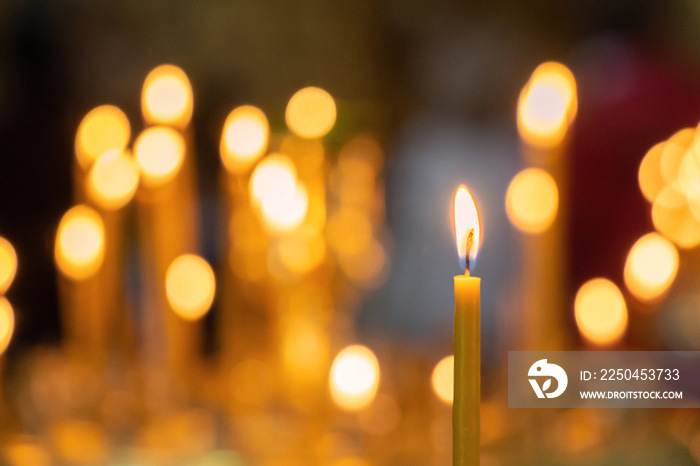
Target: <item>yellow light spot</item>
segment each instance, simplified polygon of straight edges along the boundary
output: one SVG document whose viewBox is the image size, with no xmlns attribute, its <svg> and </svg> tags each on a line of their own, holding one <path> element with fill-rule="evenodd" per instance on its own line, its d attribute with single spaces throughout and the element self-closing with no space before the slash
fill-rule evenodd
<svg viewBox="0 0 700 466">
<path fill-rule="evenodd" d="M 183 319 L 191 321 L 198 320 L 207 313 L 214 299 L 216 286 L 214 273 L 210 265 L 201 257 L 191 254 L 185 254 L 175 259 L 168 268 L 166 274 L 166 293 L 169 304 L 175 313 Z"/>
<path fill-rule="evenodd" d="M 522 171 L 515 176 L 507 188 L 505 207 L 509 219 L 516 228 L 528 234 L 538 234 L 547 230 L 552 224 L 556 216 L 558 208 L 558 189 L 555 181 L 550 174 L 540 168 L 529 168 Z"/>
<path fill-rule="evenodd" d="M 679 262 L 679 255 L 674 245 L 664 237 L 656 233 L 649 233 L 638 240 L 631 249 L 626 260 L 624 271 L 624 279 L 627 287 L 632 294 L 642 301 L 652 301 L 659 298 L 669 289 L 677 274 Z"/>
<path fill-rule="evenodd" d="M 694 133 L 694 128 L 686 128 L 679 131 L 669 138 L 664 145 L 659 161 L 661 173 L 665 183 L 670 183 L 676 180 L 681 162 L 693 139 Z"/>
<path fill-rule="evenodd" d="M 480 224 L 477 210 L 473 198 L 465 186 L 461 184 L 455 196 L 454 207 L 455 235 L 458 254 L 461 261 L 465 261 L 469 252 L 469 263 L 473 265 L 476 261 L 476 259 L 480 245 Z"/>
<path fill-rule="evenodd" d="M 82 280 L 94 275 L 99 269 L 104 258 L 105 240 L 104 224 L 99 214 L 89 206 L 79 205 L 72 208 L 64 215 L 59 224 L 55 245 L 55 259 L 58 267 L 63 274 L 74 280 Z"/>
<path fill-rule="evenodd" d="M 87 180 L 87 195 L 96 204 L 105 210 L 116 210 L 126 205 L 133 197 L 138 186 L 139 176 L 138 166 L 129 153 L 122 151 L 113 150 L 104 153 L 100 156 L 90 169 Z"/>
<path fill-rule="evenodd" d="M 661 156 L 664 151 L 665 141 L 652 147 L 643 158 L 639 168 L 638 177 L 639 185 L 642 193 L 646 200 L 653 203 L 658 194 L 666 184 L 661 172 Z"/>
<path fill-rule="evenodd" d="M 185 142 L 182 134 L 171 128 L 163 126 L 156 126 L 144 130 L 137 138 L 134 144 L 134 155 L 140 170 L 143 183 L 149 187 L 157 187 L 166 184 L 176 176 L 182 166 L 185 155 Z"/>
<path fill-rule="evenodd" d="M 336 404 L 343 409 L 353 411 L 362 409 L 372 402 L 378 389 L 380 375 L 378 361 L 373 352 L 365 346 L 353 345 L 344 349 L 336 356 L 330 371 L 330 389 L 332 397 Z"/>
<path fill-rule="evenodd" d="M 289 101 L 286 111 L 286 120 L 288 128 L 299 136 L 307 138 L 318 138 L 323 136 L 331 130 L 336 120 L 336 105 L 331 95 L 324 90 L 316 87 L 307 87 L 296 92 Z"/>
<path fill-rule="evenodd" d="M 607 345 L 617 342 L 623 335 L 627 327 L 628 315 L 626 304 L 623 295 L 617 286 L 609 280 L 602 278 L 596 278 L 585 283 L 577 292 L 574 305 L 576 322 L 580 332 L 588 340 L 597 345 Z"/>
<path fill-rule="evenodd" d="M 4 238 L 0 237 L 0 294 L 4 294 L 8 290 L 12 283 L 16 274 L 18 262 L 16 253 L 14 248 L 10 242 Z"/>
<path fill-rule="evenodd" d="M 681 248 L 691 248 L 700 244 L 700 224 L 693 214 L 692 207 L 696 204 L 694 192 L 689 190 L 690 200 L 683 191 L 681 186 L 676 182 L 668 185 L 659 193 L 652 206 L 652 220 L 656 230 L 668 238 Z"/>
<path fill-rule="evenodd" d="M 0 354 L 3 353 L 9 344 L 13 334 L 15 321 L 12 307 L 9 301 L 4 297 L 0 296 Z"/>
<path fill-rule="evenodd" d="M 126 148 L 130 138 L 130 125 L 127 117 L 119 108 L 109 105 L 104 105 L 91 110 L 82 120 L 77 130 L 75 145 L 76 157 L 82 168 L 86 169 L 103 153 L 110 150 L 122 150 Z"/>
<path fill-rule="evenodd" d="M 220 145 L 220 156 L 225 167 L 230 173 L 239 174 L 248 171 L 252 166 L 264 153 L 267 147 L 269 136 L 269 125 L 265 114 L 258 108 L 246 105 L 234 109 L 228 116 L 224 125 Z"/>
<path fill-rule="evenodd" d="M 149 124 L 157 125 L 157 124 L 173 126 L 179 128 L 187 127 L 191 119 L 193 108 L 193 102 L 192 89 L 188 77 L 181 68 L 171 65 L 162 65 L 153 69 L 147 76 L 143 86 L 141 100 L 142 111 L 145 121 Z"/>
<path fill-rule="evenodd" d="M 431 382 L 432 380 L 432 387 L 435 393 L 440 400 L 450 405 L 453 403 L 454 393 L 454 354 L 441 359 L 435 367 L 432 373 Z"/>
<path fill-rule="evenodd" d="M 308 196 L 305 188 L 296 178 L 296 171 L 292 162 L 285 154 L 272 154 L 259 163 L 252 174 L 250 184 L 251 198 L 255 207 L 260 209 L 266 225 L 274 231 L 287 231 L 292 230 L 301 224 L 306 216 L 308 208 Z"/>
<path fill-rule="evenodd" d="M 555 146 L 563 140 L 569 125 L 574 119 L 577 109 L 576 83 L 573 75 L 569 69 L 560 63 L 548 62 L 539 66 L 533 73 L 520 95 L 518 106 L 517 125 L 521 138 L 530 145 L 547 148 Z"/>
</svg>

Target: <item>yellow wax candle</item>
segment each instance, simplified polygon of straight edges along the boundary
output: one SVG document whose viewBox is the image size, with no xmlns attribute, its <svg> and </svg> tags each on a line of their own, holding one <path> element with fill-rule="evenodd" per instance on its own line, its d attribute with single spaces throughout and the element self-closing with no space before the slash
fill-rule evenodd
<svg viewBox="0 0 700 466">
<path fill-rule="evenodd" d="M 454 391 L 453 414 L 453 466 L 470 466 L 479 465 L 480 457 L 480 278 L 470 276 L 470 268 L 475 262 L 480 237 L 478 217 L 474 203 L 466 187 L 460 186 L 455 197 L 455 227 L 458 251 L 461 259 L 465 264 L 465 273 L 454 277 L 455 303 L 454 338 Z"/>
</svg>

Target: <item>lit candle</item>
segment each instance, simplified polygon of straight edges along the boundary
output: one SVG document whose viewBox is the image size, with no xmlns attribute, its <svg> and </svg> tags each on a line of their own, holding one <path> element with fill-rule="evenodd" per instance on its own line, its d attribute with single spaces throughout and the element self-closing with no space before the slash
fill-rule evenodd
<svg viewBox="0 0 700 466">
<path fill-rule="evenodd" d="M 454 276 L 455 302 L 454 347 L 454 392 L 453 415 L 453 466 L 479 465 L 480 424 L 480 278 L 469 276 L 474 265 L 479 246 L 480 233 L 478 216 L 474 202 L 466 187 L 462 185 L 457 191 L 454 204 L 456 241 L 460 260 L 464 265 L 464 275 Z"/>
</svg>

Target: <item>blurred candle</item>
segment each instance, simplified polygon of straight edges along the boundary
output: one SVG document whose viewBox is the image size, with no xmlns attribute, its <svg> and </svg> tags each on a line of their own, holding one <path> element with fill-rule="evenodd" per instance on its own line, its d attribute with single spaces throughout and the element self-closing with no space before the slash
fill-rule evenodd
<svg viewBox="0 0 700 466">
<path fill-rule="evenodd" d="M 464 275 L 454 276 L 455 304 L 454 343 L 454 391 L 453 414 L 453 462 L 454 466 L 478 465 L 480 460 L 480 311 L 480 278 L 469 276 L 475 263 L 480 243 L 480 229 L 478 216 L 474 202 L 465 186 L 460 186 L 455 196 L 454 207 L 457 248 L 460 260 L 464 265 Z"/>
<path fill-rule="evenodd" d="M 332 397 L 338 406 L 346 410 L 355 411 L 362 409 L 371 403 L 375 396 L 379 385 L 379 365 L 376 357 L 370 349 L 361 345 L 352 345 L 339 352 L 331 366 L 329 383 Z"/>
<path fill-rule="evenodd" d="M 574 305 L 575 317 L 578 328 L 585 339 L 597 346 L 609 346 L 620 340 L 624 334 L 627 327 L 628 315 L 626 304 L 623 295 L 617 286 L 609 280 L 602 278 L 595 278 L 582 285 L 576 295 Z"/>
<path fill-rule="evenodd" d="M 334 100 L 330 94 L 324 90 L 317 87 L 308 87 L 300 90 L 295 93 L 290 100 L 287 106 L 285 115 L 287 125 L 291 131 L 299 136 L 310 139 L 315 138 L 319 138 L 325 135 L 331 130 L 335 123 L 336 117 L 336 106 Z"/>
<path fill-rule="evenodd" d="M 200 319 L 207 313 L 214 299 L 216 285 L 214 273 L 209 264 L 202 258 L 193 254 L 185 254 L 175 259 L 167 269 L 165 283 L 168 302 L 175 313 L 183 319 L 191 321 Z"/>
<path fill-rule="evenodd" d="M 432 372 L 431 381 L 433 390 L 439 399 L 445 403 L 452 405 L 454 398 L 454 355 L 450 355 L 439 361 Z"/>
<path fill-rule="evenodd" d="M 546 62 L 537 67 L 521 92 L 518 104 L 517 123 L 523 156 L 530 167 L 516 175 L 509 186 L 506 197 L 506 212 L 513 225 L 524 234 L 520 240 L 522 244 L 522 270 L 518 276 L 522 278 L 522 336 L 525 349 L 560 349 L 564 341 L 565 319 L 563 290 L 567 289 L 565 230 L 568 159 L 566 155 L 571 125 L 577 112 L 576 82 L 570 70 L 560 63 Z"/>
<path fill-rule="evenodd" d="M 197 308 L 186 307 L 192 302 L 179 301 L 189 296 L 183 287 L 168 288 L 168 270 L 181 255 L 197 252 L 199 231 L 196 165 L 191 143 L 193 136 L 190 126 L 193 110 L 193 91 L 188 77 L 182 69 L 173 65 L 162 65 L 153 69 L 144 80 L 141 96 L 141 108 L 144 120 L 148 126 L 138 137 L 134 145 L 135 158 L 142 178 L 141 189 L 137 198 L 139 233 L 145 272 L 145 344 L 148 363 L 156 367 L 164 367 L 175 382 L 184 382 L 193 390 L 199 361 L 202 327 L 196 320 L 207 312 L 206 298 Z"/>
<path fill-rule="evenodd" d="M 152 70 L 147 76 L 142 89 L 141 104 L 144 120 L 150 125 L 166 125 L 184 129 L 190 122 L 193 110 L 193 94 L 190 82 L 186 74 L 181 68 L 171 65 L 160 65 Z"/>
<path fill-rule="evenodd" d="M 172 180 L 178 173 L 184 163 L 186 145 L 182 134 L 167 126 L 155 126 L 146 129 L 138 136 L 134 144 L 134 155 L 141 173 L 141 179 L 144 185 L 150 188 L 160 187 Z"/>
<path fill-rule="evenodd" d="M 109 150 L 116 150 L 120 151 L 126 148 L 130 138 L 130 125 L 127 117 L 119 108 L 109 105 L 104 105 L 91 110 L 82 120 L 77 131 L 75 143 L 75 151 L 77 160 L 83 169 L 87 170 L 98 157 Z"/>
<path fill-rule="evenodd" d="M 17 256 L 14 248 L 8 240 L 0 236 L 0 294 L 5 294 L 15 278 L 17 268 Z"/>
<path fill-rule="evenodd" d="M 624 269 L 624 277 L 625 283 L 630 292 L 638 299 L 644 302 L 649 302 L 657 300 L 666 293 L 672 284 L 678 271 L 679 261 L 678 251 L 672 243 L 664 237 L 656 233 L 650 233 L 640 238 L 632 247 L 628 255 Z"/>
<path fill-rule="evenodd" d="M 100 364 L 106 355 L 105 341 L 108 331 L 104 308 L 106 304 L 100 274 L 104 262 L 106 246 L 105 224 L 101 215 L 94 209 L 85 205 L 78 205 L 67 211 L 62 218 L 57 229 L 54 251 L 55 261 L 60 272 L 59 287 L 61 302 L 61 315 L 63 323 L 65 343 L 73 356 Z"/>
<path fill-rule="evenodd" d="M 231 174 L 241 174 L 250 170 L 255 163 L 264 153 L 267 148 L 269 136 L 269 125 L 264 113 L 258 108 L 248 105 L 235 108 L 228 116 L 225 122 L 220 141 L 220 155 L 224 166 Z"/>
</svg>

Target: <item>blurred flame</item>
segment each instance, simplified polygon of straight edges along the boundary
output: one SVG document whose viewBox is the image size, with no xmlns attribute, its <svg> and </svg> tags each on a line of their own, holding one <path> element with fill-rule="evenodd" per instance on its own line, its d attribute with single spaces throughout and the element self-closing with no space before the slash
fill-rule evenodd
<svg viewBox="0 0 700 466">
<path fill-rule="evenodd" d="M 444 402 L 451 405 L 453 403 L 454 393 L 454 355 L 449 355 L 438 362 L 432 373 L 431 381 L 433 390 L 439 399 Z"/>
<path fill-rule="evenodd" d="M 119 108 L 109 105 L 104 105 L 95 108 L 85 115 L 80 124 L 77 131 L 75 143 L 76 158 L 83 169 L 87 169 L 103 153 L 110 150 L 122 150 L 126 148 L 130 138 L 130 126 L 128 118 Z"/>
<path fill-rule="evenodd" d="M 75 280 L 85 279 L 95 274 L 99 269 L 104 258 L 105 242 L 105 234 L 103 220 L 96 211 L 86 205 L 78 205 L 69 210 L 60 221 L 56 237 L 55 248 L 55 260 L 61 272 L 65 275 Z"/>
<path fill-rule="evenodd" d="M 577 104 L 576 83 L 573 75 L 567 67 L 559 63 L 553 62 L 546 62 L 537 67 L 519 96 L 517 123 L 519 132 L 523 140 L 532 145 L 547 148 L 555 146 L 563 140 L 569 125 L 573 120 L 577 111 Z"/>
<path fill-rule="evenodd" d="M 686 128 L 677 132 L 673 135 L 663 144 L 659 162 L 660 171 L 665 183 L 670 183 L 676 180 L 681 162 L 693 139 L 694 133 L 694 128 Z"/>
<path fill-rule="evenodd" d="M 224 125 L 220 145 L 220 154 L 225 168 L 232 173 L 241 173 L 248 170 L 266 150 L 270 133 L 268 121 L 264 113 L 259 109 L 253 106 L 246 105 L 234 109 L 228 116 Z"/>
<path fill-rule="evenodd" d="M 0 294 L 4 294 L 8 290 L 12 283 L 16 274 L 18 262 L 16 253 L 14 248 L 8 240 L 0 236 Z"/>
<path fill-rule="evenodd" d="M 362 409 L 372 402 L 378 389 L 380 375 L 378 362 L 376 357 L 370 349 L 361 345 L 352 345 L 344 349 L 336 356 L 330 371 L 330 389 L 333 399 L 338 406 L 344 409 L 353 411 Z"/>
<path fill-rule="evenodd" d="M 137 138 L 134 144 L 134 155 L 140 170 L 143 183 L 149 187 L 156 187 L 164 185 L 176 176 L 183 164 L 185 155 L 185 141 L 181 133 L 171 128 L 164 126 L 155 126 L 144 130 Z"/>
<path fill-rule="evenodd" d="M 665 186 L 665 182 L 660 170 L 661 162 L 661 156 L 664 150 L 665 141 L 654 146 L 646 153 L 641 162 L 638 174 L 638 179 L 641 191 L 646 200 L 653 203 L 658 194 Z"/>
<path fill-rule="evenodd" d="M 102 154 L 92 166 L 87 179 L 87 194 L 94 203 L 106 210 L 116 210 L 126 205 L 133 197 L 138 186 L 139 176 L 138 166 L 128 152 L 113 150 Z"/>
<path fill-rule="evenodd" d="M 700 244 L 700 222 L 694 214 L 696 210 L 700 214 L 700 190 L 689 189 L 686 193 L 678 182 L 673 182 L 662 189 L 654 200 L 652 207 L 652 220 L 656 230 L 671 240 L 678 246 L 686 249 L 694 247 Z"/>
<path fill-rule="evenodd" d="M 672 243 L 662 236 L 656 233 L 649 233 L 638 240 L 632 247 L 628 255 L 624 269 L 624 279 L 627 287 L 634 296 L 643 301 L 653 301 L 663 295 L 669 288 L 673 282 L 678 271 L 679 261 L 678 251 Z"/>
<path fill-rule="evenodd" d="M 480 228 L 478 215 L 475 204 L 471 195 L 465 186 L 461 185 L 456 192 L 454 204 L 454 217 L 457 249 L 461 264 L 465 267 L 465 273 L 468 274 L 475 265 L 480 243 Z"/>
<path fill-rule="evenodd" d="M 330 131 L 335 123 L 336 117 L 336 105 L 331 95 L 324 90 L 316 87 L 307 87 L 296 92 L 291 98 L 286 109 L 286 122 L 290 130 L 299 136 L 310 139 L 322 137 Z"/>
<path fill-rule="evenodd" d="M 254 206 L 259 207 L 266 225 L 275 231 L 289 231 L 300 225 L 306 216 L 309 202 L 306 188 L 296 177 L 296 170 L 293 163 L 285 154 L 271 154 L 258 164 L 252 174 L 250 184 L 251 198 L 254 202 Z"/>
<path fill-rule="evenodd" d="M 189 124 L 193 110 L 193 98 L 191 85 L 187 76 L 181 68 L 171 65 L 160 65 L 152 70 L 146 77 L 142 90 L 141 103 L 144 120 L 149 124 L 160 124 L 183 128 Z"/>
<path fill-rule="evenodd" d="M 216 286 L 214 273 L 210 265 L 201 257 L 191 254 L 185 254 L 175 259 L 167 269 L 165 286 L 168 302 L 175 313 L 183 319 L 193 321 L 199 319 L 207 313 L 214 299 Z"/>
<path fill-rule="evenodd" d="M 9 344 L 13 334 L 15 321 L 12 307 L 9 301 L 4 297 L 0 295 L 0 354 L 3 353 Z"/>
<path fill-rule="evenodd" d="M 558 189 L 554 178 L 547 172 L 538 168 L 528 168 L 517 174 L 509 184 L 506 195 L 506 212 L 511 223 L 521 231 L 531 234 L 538 234 L 547 230 L 552 224 L 556 216 L 558 208 Z"/>
<path fill-rule="evenodd" d="M 597 345 L 607 345 L 617 342 L 623 335 L 626 329 L 628 320 L 628 312 L 624 298 L 618 287 L 609 280 L 602 278 L 595 278 L 583 284 L 576 294 L 574 306 L 575 310 L 575 319 L 580 332 L 588 340 Z"/>
</svg>

